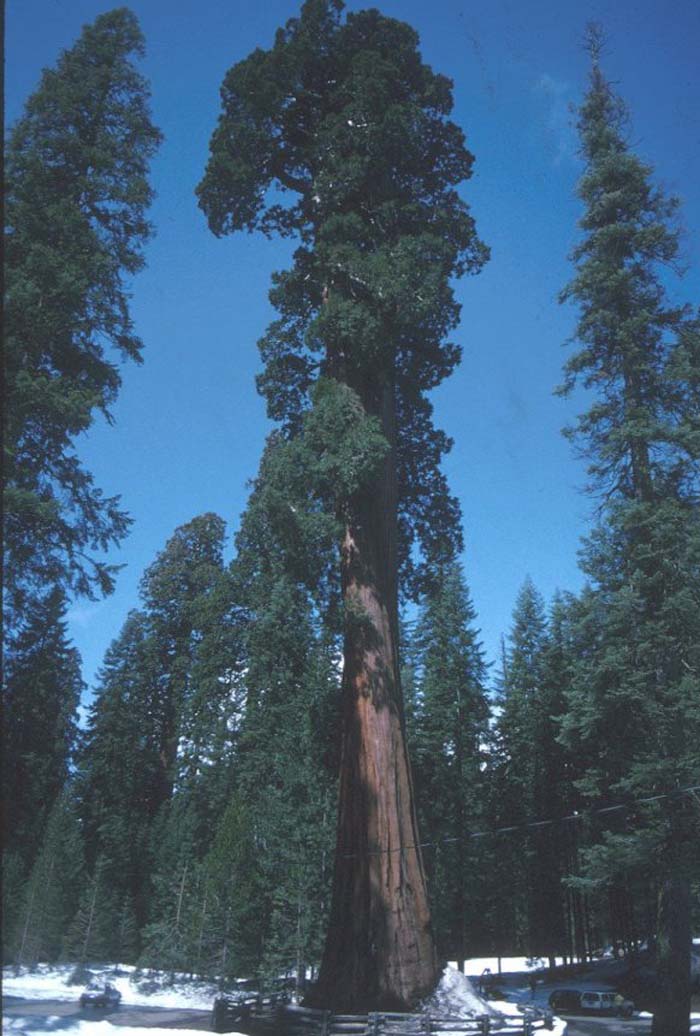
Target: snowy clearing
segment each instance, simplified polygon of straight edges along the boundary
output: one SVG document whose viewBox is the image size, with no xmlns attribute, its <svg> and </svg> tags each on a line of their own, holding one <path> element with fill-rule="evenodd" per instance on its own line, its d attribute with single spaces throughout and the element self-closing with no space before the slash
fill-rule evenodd
<svg viewBox="0 0 700 1036">
<path fill-rule="evenodd" d="M 131 965 L 95 964 L 88 967 L 93 979 L 99 984 L 109 981 L 121 994 L 123 1003 L 138 1006 L 210 1010 L 218 989 L 216 984 L 169 973 L 139 970 Z M 77 1000 L 84 988 L 85 984 L 67 985 L 76 965 L 57 965 L 39 964 L 35 969 L 21 968 L 17 976 L 13 967 L 4 967 L 3 972 L 3 991 L 5 995 L 34 1000 L 55 1000 L 68 1001 Z"/>
<path fill-rule="evenodd" d="M 161 972 L 141 971 L 130 965 L 96 964 L 88 968 L 98 984 L 108 981 L 121 992 L 123 1005 L 201 1010 L 209 1011 L 218 990 L 215 983 Z M 74 965 L 56 965 L 40 964 L 33 971 L 23 967 L 18 975 L 12 967 L 3 968 L 3 993 L 8 996 L 32 1000 L 77 1001 L 84 986 L 66 984 L 74 970 Z M 115 1026 L 105 1020 L 77 1020 L 68 1025 L 65 1017 L 56 1016 L 42 1021 L 41 1032 L 55 1032 L 65 1036 L 145 1036 L 143 1027 Z M 527 980 L 530 974 L 542 968 L 545 962 L 522 957 L 505 957 L 500 959 L 502 974 L 522 975 L 522 981 L 504 983 L 504 992 L 525 1003 L 531 998 Z M 472 986 L 456 986 L 454 979 L 458 973 L 454 972 L 450 977 L 450 999 L 463 997 L 465 1011 L 474 1011 L 476 1003 L 486 1003 L 476 996 Z M 474 958 L 465 964 L 465 973 L 473 979 L 481 976 L 485 968 L 490 968 L 494 978 L 498 981 L 498 958 Z M 35 1018 L 4 1018 L 3 1033 L 22 1033 L 31 1036 L 37 1031 Z M 535 1003 L 543 1007 L 550 991 L 563 982 L 542 979 L 538 980 Z M 518 1007 L 515 1002 L 488 1001 L 489 1014 L 518 1015 Z M 194 1036 L 203 1030 L 158 1028 L 148 1027 L 148 1036 Z M 566 1021 L 558 1020 L 553 1031 L 554 1036 L 566 1036 Z M 693 1013 L 691 1030 L 700 1034 L 700 1014 Z M 575 984 L 580 987 L 603 985 L 578 978 Z M 638 1018 L 650 1018 L 648 1014 L 639 1012 Z"/>
<path fill-rule="evenodd" d="M 108 981 L 121 992 L 123 1005 L 210 1010 L 217 991 L 215 984 L 190 979 L 183 975 L 176 976 L 155 972 L 141 972 L 132 966 L 92 965 L 89 969 L 95 982 L 102 983 Z M 83 986 L 66 984 L 74 970 L 74 965 L 54 966 L 43 964 L 31 971 L 25 968 L 17 975 L 12 967 L 3 969 L 3 990 L 5 995 L 31 1000 L 77 1001 Z M 42 1019 L 40 1031 L 35 1017 L 6 1018 L 3 1032 L 27 1034 L 54 1032 L 63 1036 L 144 1036 L 144 1028 L 113 1024 L 106 1020 L 68 1020 L 64 1015 Z M 485 1001 L 477 996 L 469 979 L 461 976 L 455 969 L 447 968 L 433 1000 L 436 1008 L 449 1006 L 451 1013 L 469 1015 L 484 1012 L 494 1016 L 519 1014 L 516 1003 Z M 201 1030 L 158 1028 L 148 1027 L 148 1036 L 169 1036 L 176 1031 L 179 1036 L 201 1036 Z M 566 1036 L 566 1023 L 558 1020 L 552 1032 L 553 1036 Z"/>
</svg>

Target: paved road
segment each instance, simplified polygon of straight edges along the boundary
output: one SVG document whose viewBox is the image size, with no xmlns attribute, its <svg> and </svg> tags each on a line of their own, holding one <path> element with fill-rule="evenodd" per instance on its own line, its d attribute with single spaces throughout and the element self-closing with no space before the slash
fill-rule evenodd
<svg viewBox="0 0 700 1036">
<path fill-rule="evenodd" d="M 158 1027 L 200 1029 L 210 1032 L 211 1012 L 180 1008 L 174 1009 L 123 1004 L 115 1010 L 83 1009 L 78 1002 L 51 1000 L 31 1000 L 15 997 L 2 997 L 2 1015 L 7 1018 L 17 1017 L 32 1018 L 32 1033 L 55 1032 L 70 1028 L 79 1020 L 107 1020 L 115 1026 L 121 1025 L 140 1026 L 147 1028 Z M 49 1025 L 49 1016 L 54 1020 Z"/>
</svg>

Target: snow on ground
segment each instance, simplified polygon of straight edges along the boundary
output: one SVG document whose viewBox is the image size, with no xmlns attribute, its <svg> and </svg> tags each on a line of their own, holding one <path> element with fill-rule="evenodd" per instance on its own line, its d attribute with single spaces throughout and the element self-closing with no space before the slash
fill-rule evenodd
<svg viewBox="0 0 700 1036">
<path fill-rule="evenodd" d="M 422 1008 L 459 1018 L 472 1017 L 487 1014 L 495 1020 L 501 1019 L 505 1015 L 516 1016 L 521 1013 L 516 1003 L 501 1001 L 487 1001 L 476 994 L 468 976 L 461 974 L 455 967 L 449 966 L 444 969 L 439 985 L 430 998 L 423 1002 Z M 566 1022 L 557 1019 L 552 1032 L 558 1036 L 565 1036 L 567 1029 Z"/>
<path fill-rule="evenodd" d="M 488 968 L 495 977 L 500 973 L 530 972 L 548 967 L 548 961 L 540 957 L 484 957 L 482 958 L 473 958 L 466 961 L 464 971 L 466 975 L 479 977 Z M 558 966 L 563 963 L 563 958 L 559 957 L 555 959 Z M 456 966 L 453 961 L 450 966 Z"/>
<path fill-rule="evenodd" d="M 468 978 L 453 967 L 448 965 L 444 970 L 438 986 L 432 995 L 422 1003 L 423 1008 L 438 1013 L 456 1017 L 474 1017 L 487 1014 L 493 1017 L 498 1017 L 499 1012 L 486 1000 L 476 994 L 472 985 Z"/>
<path fill-rule="evenodd" d="M 63 1036 L 171 1036 L 175 1033 L 179 1036 L 202 1036 L 202 1030 L 144 1027 L 116 1026 L 107 1021 L 80 1020 L 71 1023 L 66 1027 L 66 1018 L 55 1016 L 41 1020 L 41 1034 L 54 1032 Z M 34 1036 L 37 1018 L 5 1018 L 3 1022 L 3 1033 L 14 1033 Z M 230 1036 L 242 1036 L 242 1034 L 230 1034 Z"/>
<path fill-rule="evenodd" d="M 492 1001 L 492 1006 L 501 1014 L 505 1016 L 517 1016 L 521 1013 L 517 1004 L 505 1001 Z M 564 1019 L 558 1018 L 554 1018 L 554 1029 L 545 1031 L 549 1036 L 550 1032 L 554 1036 L 567 1036 L 567 1023 Z M 542 1029 L 535 1032 L 541 1033 Z"/>
<path fill-rule="evenodd" d="M 121 992 L 123 1005 L 209 1010 L 217 991 L 216 985 L 156 972 L 140 972 L 132 966 L 92 965 L 89 969 L 95 982 L 101 984 L 108 981 Z M 5 995 L 34 1000 L 76 1001 L 85 986 L 66 984 L 74 970 L 74 965 L 53 966 L 43 963 L 32 970 L 23 967 L 18 975 L 12 967 L 3 968 L 3 991 Z M 470 981 L 452 968 L 447 968 L 430 1005 L 458 1016 L 489 1013 L 493 1017 L 519 1014 L 516 1003 L 486 1001 L 477 996 Z M 144 1029 L 120 1025 L 115 1027 L 106 1020 L 87 1020 L 53 1016 L 47 1020 L 42 1017 L 41 1034 L 54 1032 L 59 1036 L 144 1036 Z M 21 1033 L 31 1036 L 36 1032 L 37 1017 L 5 1018 L 3 1033 Z M 175 1030 L 148 1027 L 148 1036 L 169 1036 Z M 201 1036 L 201 1030 L 177 1029 L 178 1036 Z M 554 1036 L 565 1036 L 566 1027 L 564 1022 L 555 1025 Z"/>
<path fill-rule="evenodd" d="M 192 980 L 183 975 L 171 975 L 160 972 L 139 971 L 132 965 L 123 965 L 102 964 L 88 966 L 95 982 L 100 985 L 109 982 L 121 993 L 123 1004 L 171 1008 L 184 1008 L 209 1010 L 218 991 L 216 983 Z M 68 980 L 75 969 L 75 965 L 57 965 L 39 964 L 35 969 L 21 968 L 18 975 L 12 966 L 3 968 L 3 994 L 32 1000 L 41 999 L 68 1001 L 77 1000 L 87 984 L 68 985 Z"/>
<path fill-rule="evenodd" d="M 98 985 L 108 981 L 120 991 L 124 1005 L 209 1010 L 218 991 L 214 983 L 158 972 L 139 971 L 131 965 L 90 965 L 89 970 Z M 35 969 L 22 968 L 17 975 L 13 967 L 3 968 L 3 991 L 4 995 L 33 1000 L 76 1001 L 85 986 L 67 984 L 75 966 L 39 964 Z M 517 1002 L 484 1001 L 475 992 L 472 984 L 452 967 L 446 970 L 433 998 L 436 1006 L 455 1014 L 485 1013 L 507 1015 L 518 1014 Z M 504 982 L 499 981 L 498 958 L 474 958 L 465 964 L 465 975 L 479 978 L 488 967 L 496 985 L 520 1004 L 531 1002 L 529 976 L 545 966 L 545 961 L 538 958 L 504 957 L 500 959 Z M 42 1033 L 54 1031 L 62 1036 L 143 1036 L 143 1029 L 124 1026 L 113 1026 L 106 1020 L 77 1020 L 66 1029 L 66 1017 L 54 1017 L 42 1023 Z M 545 1006 L 551 990 L 566 983 L 562 978 L 551 980 L 539 974 L 533 1000 L 537 1006 Z M 5 1018 L 2 1033 L 21 1033 L 31 1036 L 36 1018 Z M 603 988 L 605 983 L 590 977 L 576 976 L 576 988 Z M 148 1028 L 148 1036 L 170 1036 L 173 1029 Z M 700 1013 L 693 1013 L 691 1031 L 700 1034 Z M 201 1030 L 177 1029 L 178 1036 L 201 1036 Z M 565 1022 L 556 1022 L 554 1036 L 565 1036 Z M 639 1017 L 651 1017 L 640 1012 Z"/>
</svg>

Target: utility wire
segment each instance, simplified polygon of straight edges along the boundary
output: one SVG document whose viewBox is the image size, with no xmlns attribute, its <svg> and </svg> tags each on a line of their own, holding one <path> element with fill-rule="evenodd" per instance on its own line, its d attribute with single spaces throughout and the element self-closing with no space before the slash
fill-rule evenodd
<svg viewBox="0 0 700 1036">
<path fill-rule="evenodd" d="M 338 854 L 345 859 L 353 858 L 363 855 L 376 855 L 393 854 L 417 849 L 434 848 L 440 845 L 457 843 L 465 839 L 481 838 L 499 834 L 508 833 L 574 821 L 579 821 L 591 816 L 632 809 L 638 806 L 700 792 L 700 784 L 677 790 L 673 792 L 631 800 L 629 802 L 577 812 L 560 817 L 500 827 L 483 831 L 469 832 L 461 836 L 451 837 L 434 841 L 383 849 L 368 849 L 365 853 L 347 852 Z"/>
</svg>

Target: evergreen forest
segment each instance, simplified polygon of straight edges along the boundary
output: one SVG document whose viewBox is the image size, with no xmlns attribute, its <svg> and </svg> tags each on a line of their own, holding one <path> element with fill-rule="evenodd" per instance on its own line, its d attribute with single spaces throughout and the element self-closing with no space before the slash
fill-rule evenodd
<svg viewBox="0 0 700 1036">
<path fill-rule="evenodd" d="M 99 16 L 44 75 L 8 136 L 6 153 L 3 789 L 3 963 L 105 960 L 218 979 L 223 989 L 245 976 L 268 988 L 282 976 L 310 976 L 310 996 L 346 1005 L 411 1003 L 432 986 L 440 963 L 488 955 L 589 961 L 606 946 L 625 954 L 654 944 L 661 985 L 656 1036 L 687 1034 L 690 942 L 700 929 L 700 314 L 697 298 L 678 303 L 677 273 L 682 261 L 678 202 L 660 183 L 629 131 L 630 114 L 606 71 L 602 29 L 588 26 L 589 73 L 575 115 L 583 172 L 574 183 L 580 215 L 560 302 L 576 315 L 557 392 L 575 401 L 578 417 L 564 433 L 587 466 L 590 519 L 580 553 L 583 589 L 545 598 L 525 570 L 498 660 L 487 660 L 471 589 L 461 510 L 443 469 L 453 441 L 435 424 L 430 393 L 458 367 L 461 349 L 449 340 L 461 318 L 453 284 L 489 264 L 489 248 L 467 199 L 474 158 L 452 114 L 452 83 L 423 61 L 414 29 L 375 10 L 346 13 L 340 0 L 306 0 L 267 50 L 259 48 L 228 70 L 192 200 L 216 237 L 246 232 L 293 242 L 290 266 L 274 276 L 270 297 L 275 316 L 260 340 L 259 390 L 273 424 L 235 532 L 218 513 L 196 514 L 175 529 L 140 577 L 138 605 L 124 617 L 89 694 L 66 622 L 71 602 L 110 595 L 119 573 L 105 552 L 127 542 L 131 520 L 117 497 L 106 496 L 80 458 L 78 440 L 101 415 L 109 419 L 121 386 L 120 363 L 142 360 L 130 302 L 150 237 L 151 167 L 162 141 L 138 65 L 145 43 L 136 17 L 124 7 Z M 421 952 L 405 944 L 400 968 L 379 936 L 395 944 L 409 915 Z M 395 899 L 375 901 L 368 890 L 392 881 Z"/>
</svg>

